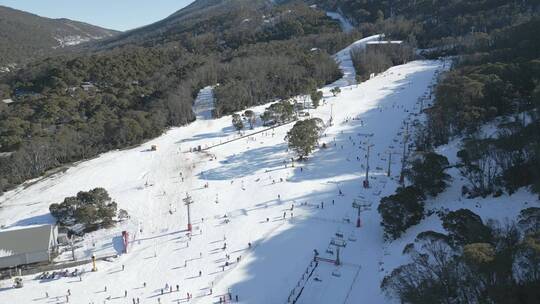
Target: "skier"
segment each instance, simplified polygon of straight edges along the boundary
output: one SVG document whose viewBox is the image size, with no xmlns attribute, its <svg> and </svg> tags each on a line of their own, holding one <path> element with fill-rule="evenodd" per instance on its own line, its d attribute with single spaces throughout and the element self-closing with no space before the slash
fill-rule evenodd
<svg viewBox="0 0 540 304">
<path fill-rule="evenodd" d="M 143 286 L 145 289 L 146 286 L 146 282 L 143 282 Z"/>
<path fill-rule="evenodd" d="M 221 249 L 225 250 L 226 249 L 227 243 L 224 243 L 223 248 Z"/>
<path fill-rule="evenodd" d="M 199 271 L 199 277 L 203 276 L 202 275 L 202 271 Z"/>
<path fill-rule="evenodd" d="M 285 211 L 283 214 L 283 219 L 285 219 L 286 213 Z"/>
<path fill-rule="evenodd" d="M 125 290 L 124 297 L 127 297 L 127 290 Z"/>
<path fill-rule="evenodd" d="M 122 265 L 122 271 L 126 270 L 125 269 L 125 265 Z"/>
<path fill-rule="evenodd" d="M 269 218 L 266 218 L 266 222 L 269 222 Z"/>
<path fill-rule="evenodd" d="M 235 297 L 235 301 L 238 302 L 239 300 L 239 298 L 237 294 Z"/>
<path fill-rule="evenodd" d="M 324 202 L 321 202 L 321 209 L 324 209 Z"/>
<path fill-rule="evenodd" d="M 248 242 L 248 248 L 251 248 L 251 242 Z"/>
<path fill-rule="evenodd" d="M 179 290 L 179 285 L 177 283 L 176 288 L 177 293 Z"/>
<path fill-rule="evenodd" d="M 67 293 L 70 297 L 71 293 L 70 288 L 69 290 L 68 288 Z"/>
<path fill-rule="evenodd" d="M 107 292 L 107 286 L 104 287 L 104 292 Z"/>
</svg>

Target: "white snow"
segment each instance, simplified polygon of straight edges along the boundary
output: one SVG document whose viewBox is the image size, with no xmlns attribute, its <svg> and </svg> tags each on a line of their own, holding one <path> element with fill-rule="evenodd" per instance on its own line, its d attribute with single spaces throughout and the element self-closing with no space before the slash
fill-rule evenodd
<svg viewBox="0 0 540 304">
<path fill-rule="evenodd" d="M 394 67 L 366 82 L 357 85 L 349 54 L 351 46 L 335 55 L 345 73 L 345 78 L 323 89 L 325 100 L 320 107 L 311 111 L 311 115 L 329 121 L 332 112 L 334 125 L 327 127 L 321 140 L 329 148 L 317 150 L 306 162 L 291 164 L 291 156 L 284 139 L 292 124 L 269 130 L 197 153 L 188 151 L 199 145 L 203 148 L 239 137 L 231 125 L 231 116 L 215 119 L 200 119 L 185 127 L 174 128 L 139 147 L 106 153 L 96 158 L 75 165 L 65 172 L 20 187 L 0 197 L 0 224 L 10 227 L 53 222 L 47 207 L 81 191 L 103 186 L 120 207 L 128 211 L 131 218 L 113 228 L 89 234 L 76 250 L 78 259 L 121 253 L 120 231 L 127 230 L 132 241 L 127 253 L 110 262 L 98 261 L 98 272 L 89 272 L 91 265 L 85 265 L 81 282 L 76 278 L 39 281 L 30 276 L 24 277 L 25 288 L 19 289 L 0 289 L 0 303 L 53 303 L 51 298 L 60 297 L 57 302 L 64 303 L 68 288 L 71 292 L 70 303 L 102 303 L 110 296 L 110 303 L 131 303 L 132 298 L 139 298 L 144 303 L 183 303 L 187 292 L 193 293 L 193 303 L 219 303 L 219 297 L 229 292 L 243 303 L 286 303 L 290 294 L 298 294 L 297 283 L 304 287 L 298 303 L 389 303 L 379 289 L 380 281 L 391 268 L 405 261 L 401 254 L 404 244 L 413 240 L 417 232 L 441 226 L 433 216 L 410 230 L 402 239 L 390 244 L 384 243 L 377 208 L 380 197 L 394 192 L 400 163 L 399 157 L 395 156 L 391 177 L 386 177 L 386 153 L 398 148 L 405 121 L 411 121 L 419 110 L 418 98 L 425 95 L 437 74 L 449 65 L 443 61 L 417 61 Z M 332 265 L 322 261 L 309 279 L 301 279 L 313 257 L 313 249 L 317 249 L 324 258 L 334 259 L 334 255 L 326 252 L 336 232 L 342 232 L 348 245 L 340 251 L 344 265 L 337 270 L 339 277 L 331 274 L 337 269 Z M 485 208 L 487 216 L 502 217 L 515 215 L 521 204 L 507 205 L 501 197 Z M 458 200 L 454 186 L 432 206 L 473 206 L 474 200 Z M 362 212 L 362 228 L 355 228 L 356 210 L 350 206 L 354 198 L 372 202 L 372 209 Z M 195 203 L 190 207 L 195 231 L 191 237 L 186 234 L 187 216 L 182 200 L 188 191 Z M 373 144 L 370 162 L 370 189 L 362 189 L 365 158 L 365 145 Z M 533 202 L 531 194 L 521 191 L 515 199 Z M 331 97 L 330 88 L 340 85 L 342 93 L 336 97 Z M 160 293 L 165 284 L 173 285 L 173 292 Z M 359 46 L 380 36 L 372 36 L 353 44 Z M 258 114 L 263 113 L 265 105 L 251 109 Z M 200 93 L 209 101 L 211 89 Z M 264 127 L 259 126 L 245 133 L 262 131 Z M 157 151 L 148 151 L 151 145 L 157 145 Z M 230 265 L 224 268 L 228 253 Z M 59 258 L 69 259 L 69 252 Z M 50 299 L 43 298 L 47 291 Z"/>
<path fill-rule="evenodd" d="M 331 18 L 339 21 L 343 31 L 347 33 L 351 32 L 354 28 L 354 27 L 350 22 L 349 20 L 348 20 L 339 13 L 335 12 L 326 12 L 326 15 Z"/>
<path fill-rule="evenodd" d="M 6 257 L 11 256 L 15 253 L 13 251 L 2 249 L 0 247 L 0 258 L 2 257 Z"/>
<path fill-rule="evenodd" d="M 206 120 L 212 118 L 212 112 L 214 108 L 214 103 L 215 101 L 213 93 L 213 86 L 207 86 L 199 91 L 199 93 L 194 103 L 193 110 L 196 116 L 197 120 Z"/>
<path fill-rule="evenodd" d="M 74 36 L 57 37 L 54 39 L 58 41 L 60 47 L 72 46 L 80 44 L 84 42 L 87 42 L 93 39 L 88 37 L 83 37 L 79 35 L 72 35 Z"/>
<path fill-rule="evenodd" d="M 383 38 L 385 35 L 373 35 L 359 40 L 335 54 L 334 57 L 336 61 L 340 64 L 340 67 L 343 73 L 343 77 L 328 87 L 345 87 L 350 86 L 357 83 L 356 78 L 356 72 L 351 58 L 350 53 L 352 49 L 363 49 L 368 42 L 373 41 L 377 41 Z"/>
</svg>

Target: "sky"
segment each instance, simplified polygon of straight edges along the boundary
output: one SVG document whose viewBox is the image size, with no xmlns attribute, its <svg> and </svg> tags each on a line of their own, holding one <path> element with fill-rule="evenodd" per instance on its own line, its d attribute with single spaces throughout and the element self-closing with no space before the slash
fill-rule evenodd
<svg viewBox="0 0 540 304">
<path fill-rule="evenodd" d="M 132 29 L 149 24 L 162 19 L 193 2 L 195 0 L 84 0 L 0 0 L 0 5 L 6 6 L 32 13 L 45 17 L 54 18 L 66 18 L 78 21 L 82 21 L 95 25 L 111 29 L 123 31 Z"/>
</svg>

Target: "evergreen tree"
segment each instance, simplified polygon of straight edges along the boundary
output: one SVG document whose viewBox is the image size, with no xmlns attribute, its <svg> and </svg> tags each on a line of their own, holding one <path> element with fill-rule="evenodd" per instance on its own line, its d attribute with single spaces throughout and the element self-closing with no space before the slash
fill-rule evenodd
<svg viewBox="0 0 540 304">
<path fill-rule="evenodd" d="M 408 228 L 419 223 L 423 217 L 424 213 L 424 204 L 423 199 L 425 198 L 422 192 L 418 188 L 411 186 L 405 188 L 401 187 L 397 189 L 395 194 L 382 198 L 378 207 L 378 211 L 382 218 L 381 225 L 383 226 L 386 237 L 392 239 L 396 239 Z"/>
<path fill-rule="evenodd" d="M 449 163 L 446 157 L 429 151 L 419 158 L 413 161 L 410 169 L 406 170 L 405 174 L 409 180 L 413 183 L 413 185 L 422 191 L 432 196 L 435 196 L 443 191 L 447 187 L 447 183 L 450 179 L 450 175 L 446 174 L 444 170 L 448 167 Z"/>
<path fill-rule="evenodd" d="M 301 160 L 308 156 L 315 148 L 318 144 L 319 134 L 322 129 L 322 120 L 318 118 L 309 119 L 296 122 L 295 124 L 287 134 L 288 135 L 284 139 L 288 141 L 289 147 L 295 151 L 299 158 Z"/>
<path fill-rule="evenodd" d="M 238 114 L 233 114 L 232 117 L 232 123 L 235 129 L 238 131 L 242 130 L 244 127 L 243 121 L 241 116 Z"/>
</svg>

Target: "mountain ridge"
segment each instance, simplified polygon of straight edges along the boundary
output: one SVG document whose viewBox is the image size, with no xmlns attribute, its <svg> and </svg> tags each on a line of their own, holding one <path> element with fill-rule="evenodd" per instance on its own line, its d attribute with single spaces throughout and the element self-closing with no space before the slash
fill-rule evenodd
<svg viewBox="0 0 540 304">
<path fill-rule="evenodd" d="M 53 19 L 0 5 L 0 52 L 2 56 L 0 59 L 0 67 L 12 64 L 17 64 L 26 63 L 32 60 L 55 54 L 64 48 L 86 42 L 113 36 L 120 32 L 104 28 L 86 23 L 64 18 Z"/>
</svg>

